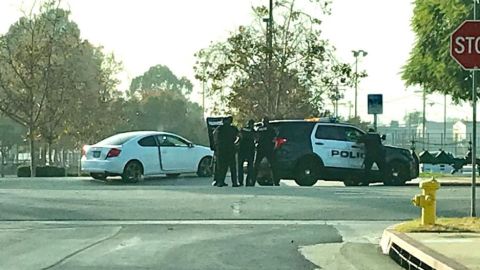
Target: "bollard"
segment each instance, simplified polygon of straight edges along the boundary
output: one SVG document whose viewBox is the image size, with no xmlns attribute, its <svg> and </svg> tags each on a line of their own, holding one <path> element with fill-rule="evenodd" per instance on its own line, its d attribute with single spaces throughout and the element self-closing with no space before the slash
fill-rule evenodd
<svg viewBox="0 0 480 270">
<path fill-rule="evenodd" d="M 419 184 L 420 189 L 422 189 L 422 195 L 416 195 L 412 200 L 413 204 L 418 207 L 422 207 L 421 224 L 424 225 L 434 225 L 436 218 L 436 192 L 440 187 L 440 183 L 434 178 L 428 181 L 424 181 Z"/>
</svg>

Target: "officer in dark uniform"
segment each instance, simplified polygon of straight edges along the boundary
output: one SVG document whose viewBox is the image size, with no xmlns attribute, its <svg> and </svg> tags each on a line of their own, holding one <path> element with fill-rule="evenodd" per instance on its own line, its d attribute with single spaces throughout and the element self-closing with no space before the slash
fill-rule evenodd
<svg viewBox="0 0 480 270">
<path fill-rule="evenodd" d="M 255 153 L 254 130 L 253 131 L 254 125 L 254 120 L 249 120 L 244 128 L 241 129 L 239 136 L 238 159 L 238 177 L 239 185 L 242 186 L 244 181 L 244 176 L 243 165 L 246 160 L 247 163 L 247 171 L 246 186 L 254 186 L 253 175 L 253 165 Z"/>
<path fill-rule="evenodd" d="M 237 139 L 238 133 L 238 129 L 232 125 L 233 117 L 226 117 L 223 121 L 223 125 L 216 128 L 213 133 L 217 162 L 215 173 L 215 185 L 219 187 L 225 186 L 225 179 L 228 169 L 230 168 L 232 184 L 233 187 L 238 187 L 237 179 L 237 175 L 235 155 L 235 143 Z"/>
<path fill-rule="evenodd" d="M 385 149 L 381 141 L 380 134 L 376 133 L 374 129 L 370 128 L 366 134 L 359 138 L 358 142 L 364 144 L 365 150 L 364 168 L 365 172 L 365 178 L 368 180 L 370 177 L 370 172 L 374 162 L 376 163 L 384 179 L 386 176 L 386 170 Z"/>
<path fill-rule="evenodd" d="M 262 124 L 257 130 L 257 134 L 258 138 L 256 148 L 255 158 L 254 165 L 254 184 L 256 181 L 261 162 L 265 158 L 266 158 L 272 171 L 273 177 L 273 181 L 275 186 L 279 186 L 279 179 L 276 178 L 273 167 L 274 163 L 273 162 L 273 154 L 275 143 L 274 141 L 276 136 L 276 132 L 271 126 L 267 117 L 262 118 Z"/>
</svg>

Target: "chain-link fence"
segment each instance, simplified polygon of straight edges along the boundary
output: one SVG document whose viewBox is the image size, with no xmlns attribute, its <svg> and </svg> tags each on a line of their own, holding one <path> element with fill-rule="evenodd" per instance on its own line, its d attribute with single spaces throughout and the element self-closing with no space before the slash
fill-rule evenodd
<svg viewBox="0 0 480 270">
<path fill-rule="evenodd" d="M 46 166 L 44 165 L 56 166 L 65 168 L 67 176 L 76 176 L 80 175 L 80 168 L 81 150 L 75 149 L 51 149 L 51 161 L 49 161 L 46 147 L 39 146 L 36 152 L 37 166 Z M 28 145 L 15 145 L 7 150 L 3 149 L 0 154 L 1 159 L 0 164 L 0 175 L 7 176 L 16 175 L 18 167 L 30 165 L 30 154 Z"/>
<path fill-rule="evenodd" d="M 392 131 L 388 132 L 380 132 L 387 135 L 385 144 L 406 148 L 410 148 L 414 146 L 417 153 L 424 150 L 431 151 L 443 150 L 452 153 L 456 156 L 465 156 L 471 146 L 472 134 L 470 133 L 455 134 L 431 133 L 426 133 L 424 137 L 420 134 L 413 132 Z M 480 142 L 479 137 L 477 134 L 477 142 Z M 477 153 L 480 149 L 480 147 L 477 146 Z"/>
</svg>

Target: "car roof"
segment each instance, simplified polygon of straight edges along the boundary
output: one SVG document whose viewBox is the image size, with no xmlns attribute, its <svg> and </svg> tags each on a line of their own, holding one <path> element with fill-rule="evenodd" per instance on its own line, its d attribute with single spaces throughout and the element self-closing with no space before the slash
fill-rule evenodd
<svg viewBox="0 0 480 270">
<path fill-rule="evenodd" d="M 127 132 L 115 134 L 116 135 L 124 134 L 125 135 L 139 136 L 156 135 L 160 134 L 164 134 L 164 132 L 154 131 L 130 131 L 132 132 Z"/>
<path fill-rule="evenodd" d="M 138 137 L 148 136 L 153 135 L 170 135 L 181 138 L 182 139 L 188 142 L 190 142 L 189 140 L 180 135 L 168 132 L 158 131 L 134 131 L 130 132 L 120 133 L 118 134 L 132 135 Z"/>
<path fill-rule="evenodd" d="M 278 123 L 312 123 L 316 124 L 316 123 L 341 125 L 354 126 L 356 126 L 352 124 L 343 122 L 339 122 L 335 119 L 317 118 L 315 118 L 311 119 L 301 119 L 281 120 L 273 120 L 269 122 L 273 124 Z"/>
<path fill-rule="evenodd" d="M 167 132 L 159 131 L 130 131 L 132 132 L 127 132 L 115 134 L 116 135 L 120 135 L 120 134 L 136 136 L 137 137 L 155 135 L 172 135 L 178 137 L 179 137 L 188 141 L 188 140 L 181 136 L 177 134 Z"/>
</svg>

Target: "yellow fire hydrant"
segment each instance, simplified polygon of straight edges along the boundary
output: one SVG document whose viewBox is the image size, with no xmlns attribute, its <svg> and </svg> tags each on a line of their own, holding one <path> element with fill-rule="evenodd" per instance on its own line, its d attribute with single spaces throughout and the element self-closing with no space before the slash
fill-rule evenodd
<svg viewBox="0 0 480 270">
<path fill-rule="evenodd" d="M 419 184 L 420 189 L 422 189 L 422 195 L 416 195 L 412 200 L 414 205 L 422 208 L 421 225 L 434 225 L 436 218 L 436 192 L 440 187 L 440 183 L 433 177 L 430 181 L 424 181 Z"/>
</svg>

